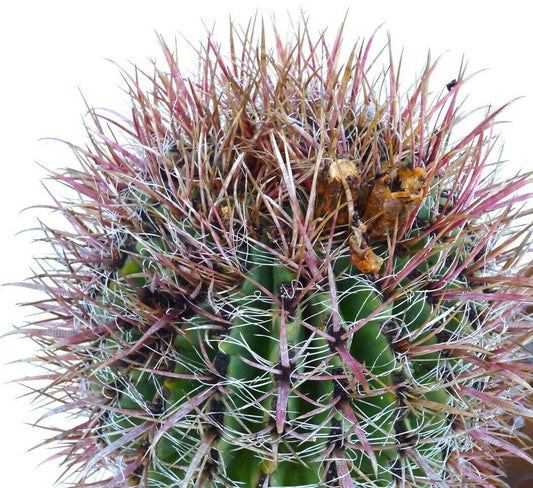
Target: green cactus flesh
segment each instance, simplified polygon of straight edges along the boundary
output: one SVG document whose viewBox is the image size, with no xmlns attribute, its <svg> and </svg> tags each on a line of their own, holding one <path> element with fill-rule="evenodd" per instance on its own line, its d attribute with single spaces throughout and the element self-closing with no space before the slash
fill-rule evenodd
<svg viewBox="0 0 533 488">
<path fill-rule="evenodd" d="M 201 302 L 196 313 L 184 319 L 168 338 L 166 346 L 173 356 L 167 376 L 152 372 L 162 369 L 158 362 L 169 358 L 157 353 L 149 364 L 124 368 L 121 374 L 129 387 L 116 398 L 117 407 L 134 411 L 116 414 L 105 429 L 108 443 L 120 437 L 126 428 L 141 423 L 148 410 L 173 419 L 162 428 L 154 444 L 148 486 L 168 486 L 184 479 L 196 480 L 202 471 L 206 477 L 220 466 L 217 477 L 246 486 L 257 486 L 266 475 L 272 486 L 318 486 L 339 477 L 332 458 L 349 464 L 354 473 L 375 486 L 387 486 L 398 470 L 409 470 L 410 474 L 440 480 L 452 439 L 451 409 L 455 405 L 442 376 L 463 373 L 460 359 L 443 358 L 438 350 L 407 359 L 406 350 L 412 342 L 437 344 L 436 333 L 448 316 L 456 317 L 465 307 L 461 305 L 431 307 L 425 291 L 410 290 L 411 298 L 400 285 L 397 300 L 385 299 L 377 286 L 341 257 L 334 262 L 336 287 L 327 291 L 307 290 L 297 275 L 262 248 L 265 244 L 256 243 L 242 259 L 248 270 L 240 288 L 225 294 L 223 290 L 213 290 L 217 303 Z M 129 257 L 118 274 L 142 290 L 150 285 L 132 277 L 142 269 Z M 356 375 L 335 352 L 337 344 L 364 366 Z M 117 344 L 134 346 L 140 337 L 120 330 Z M 179 416 L 180 410 L 198 396 L 204 399 L 194 410 Z M 465 315 L 453 325 L 462 335 L 470 331 Z M 421 468 L 416 460 L 419 455 L 428 463 Z M 341 327 L 335 332 L 334 312 Z M 413 449 L 414 462 L 404 451 Z M 332 292 L 339 306 L 332 306 Z"/>
<path fill-rule="evenodd" d="M 131 77 L 133 116 L 130 127 L 116 123 L 134 144 L 120 144 L 104 133 L 102 121 L 96 113 L 91 149 L 73 148 L 85 163 L 84 171 L 71 170 L 54 176 L 83 197 L 58 206 L 76 230 L 49 233 L 66 267 L 46 287 L 56 306 L 44 308 L 54 319 L 26 332 L 45 342 L 60 366 L 47 395 L 68 391 L 73 407 L 89 417 L 86 423 L 63 433 L 58 443 L 70 439 L 67 462 L 86 469 L 74 486 L 207 487 L 366 487 L 501 486 L 496 458 L 505 452 L 528 457 L 506 440 L 510 417 L 532 415 L 527 407 L 526 316 L 522 305 L 530 299 L 526 277 L 513 283 L 529 234 L 516 225 L 521 214 L 509 205 L 527 198 L 515 192 L 526 182 L 525 176 L 501 183 L 479 177 L 491 145 L 485 142 L 498 111 L 489 114 L 471 133 L 451 144 L 459 85 L 428 102 L 429 65 L 411 97 L 401 98 L 394 83 L 384 91 L 397 98 L 378 101 L 379 86 L 369 84 L 366 46 L 356 49 L 342 69 L 336 49 L 303 48 L 309 33 L 272 53 L 256 54 L 253 35 L 242 35 L 242 54 L 227 61 L 213 44 L 206 45 L 201 76 L 191 84 L 183 79 L 168 49 L 169 73 L 157 70 L 150 96 Z M 105 481 L 88 481 L 102 471 L 110 473 Z"/>
</svg>

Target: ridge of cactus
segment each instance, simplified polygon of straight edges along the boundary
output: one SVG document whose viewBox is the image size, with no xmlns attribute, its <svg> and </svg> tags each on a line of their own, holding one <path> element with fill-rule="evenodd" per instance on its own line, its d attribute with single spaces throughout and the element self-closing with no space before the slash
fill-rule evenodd
<svg viewBox="0 0 533 488">
<path fill-rule="evenodd" d="M 434 90 L 432 75 L 438 63 L 429 61 L 416 83 L 405 93 L 400 89 L 399 70 L 385 48 L 385 71 L 373 53 L 373 39 L 353 45 L 342 55 L 343 25 L 332 42 L 310 32 L 302 18 L 293 39 L 285 39 L 273 28 L 273 48 L 267 43 L 266 25 L 251 22 L 244 30 L 232 24 L 227 52 L 210 36 L 198 51 L 200 69 L 195 77 L 186 77 L 169 46 L 160 40 L 167 66 L 155 66 L 152 74 L 123 72 L 132 103 L 129 120 L 91 110 L 86 147 L 71 145 L 80 167 L 52 172 L 51 179 L 71 192 L 64 199 L 54 194 L 55 210 L 65 217 L 65 228 L 41 228 L 55 255 L 40 260 L 42 271 L 22 285 L 42 288 L 46 298 L 31 305 L 43 313 L 17 332 L 36 340 L 42 352 L 32 360 L 45 369 L 45 385 L 35 393 L 53 402 L 47 417 L 67 413 L 80 421 L 48 439 L 66 465 L 63 480 L 72 487 L 434 487 L 506 487 L 501 460 L 510 455 L 532 461 L 525 436 L 513 427 L 517 418 L 531 419 L 531 290 L 531 209 L 527 207 L 532 172 L 500 180 L 494 153 L 496 123 L 504 107 L 488 111 L 465 132 L 461 95 L 470 78 L 462 68 L 455 80 Z"/>
</svg>

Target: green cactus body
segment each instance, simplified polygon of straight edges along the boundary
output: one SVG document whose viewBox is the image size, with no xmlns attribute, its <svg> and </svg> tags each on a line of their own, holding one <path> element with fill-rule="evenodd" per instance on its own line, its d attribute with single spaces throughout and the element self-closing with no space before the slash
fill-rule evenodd
<svg viewBox="0 0 533 488">
<path fill-rule="evenodd" d="M 200 487 L 367 487 L 502 486 L 496 456 L 507 453 L 529 457 L 506 440 L 510 416 L 532 416 L 526 402 L 530 373 L 524 360 L 528 318 L 523 305 L 531 299 L 529 282 L 517 256 L 524 254 L 530 234 L 516 226 L 521 212 L 511 205 L 528 197 L 516 192 L 528 181 L 525 175 L 499 184 L 479 177 L 491 145 L 484 141 L 499 111 L 492 112 L 465 137 L 449 143 L 457 119 L 457 95 L 461 82 L 429 102 L 427 92 L 434 65 L 428 65 L 411 98 L 400 96 L 395 80 L 381 79 L 386 89 L 371 84 L 367 46 L 359 46 L 345 64 L 338 56 L 342 29 L 330 50 L 322 35 L 316 44 L 305 25 L 294 43 L 278 40 L 272 53 L 261 39 L 257 53 L 252 30 L 242 34 L 241 56 L 232 37 L 232 56 L 227 60 L 210 40 L 201 56 L 204 68 L 191 84 L 183 78 L 169 49 L 163 46 L 170 70 L 157 69 L 150 96 L 130 77 L 133 112 L 130 128 L 117 124 L 133 140 L 127 149 L 105 134 L 96 113 L 91 150 L 74 149 L 86 159 L 85 172 L 68 171 L 53 177 L 85 195 L 100 195 L 100 201 L 73 201 L 61 207 L 79 234 L 58 231 L 49 237 L 62 250 L 63 277 L 48 288 L 57 316 L 25 333 L 39 336 L 56 355 L 57 377 L 46 395 L 70 391 L 73 406 L 89 417 L 87 424 L 61 434 L 73 444 L 67 462 L 92 475 L 105 467 L 110 476 L 93 486 L 83 475 L 73 486 Z M 394 98 L 380 101 L 377 94 L 384 91 Z M 59 323 L 66 333 L 54 334 Z"/>
</svg>

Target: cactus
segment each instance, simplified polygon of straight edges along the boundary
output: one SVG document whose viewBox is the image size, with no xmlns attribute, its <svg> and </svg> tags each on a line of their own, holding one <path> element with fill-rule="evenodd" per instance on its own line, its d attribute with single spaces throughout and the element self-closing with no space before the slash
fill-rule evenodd
<svg viewBox="0 0 533 488">
<path fill-rule="evenodd" d="M 264 26 L 232 27 L 228 52 L 210 37 L 198 52 L 201 66 L 196 77 L 185 77 L 169 47 L 160 40 L 168 67 L 124 74 L 133 106 L 129 120 L 92 111 L 87 147 L 71 146 L 81 165 L 50 176 L 72 193 L 53 203 L 69 224 L 58 230 L 43 225 L 44 236 L 57 252 L 27 286 L 42 286 L 48 298 L 34 304 L 45 313 L 20 331 L 38 342 L 43 352 L 34 360 L 46 368 L 46 385 L 37 392 L 57 403 L 48 414 L 69 413 L 80 421 L 48 440 L 65 460 L 65 480 L 77 487 L 428 487 L 505 486 L 499 459 L 507 455 L 530 459 L 514 421 L 533 416 L 529 401 L 531 370 L 527 352 L 531 323 L 524 307 L 532 301 L 527 256 L 531 241 L 524 189 L 531 181 L 531 173 L 499 181 L 493 155 L 495 122 L 503 108 L 489 111 L 466 131 L 456 126 L 462 121 L 460 92 L 469 79 L 463 69 L 454 80 L 434 92 L 432 75 L 437 63 L 429 62 L 408 93 L 401 93 L 397 68 L 389 56 L 385 72 L 376 71 L 371 40 L 353 46 L 344 59 L 341 54 L 342 26 L 332 41 L 311 34 L 303 19 L 293 39 L 285 40 L 273 29 L 274 47 L 270 50 Z"/>
</svg>

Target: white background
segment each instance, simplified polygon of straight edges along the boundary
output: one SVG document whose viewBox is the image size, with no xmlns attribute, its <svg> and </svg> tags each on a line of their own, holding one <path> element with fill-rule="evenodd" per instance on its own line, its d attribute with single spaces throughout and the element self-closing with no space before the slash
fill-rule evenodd
<svg viewBox="0 0 533 488">
<path fill-rule="evenodd" d="M 532 119 L 533 114 L 531 56 L 533 37 L 527 1 L 410 1 L 406 0 L 326 1 L 180 1 L 147 0 L 37 1 L 3 2 L 0 12 L 0 93 L 1 240 L 2 260 L 0 279 L 2 283 L 22 280 L 29 275 L 32 255 L 38 254 L 39 245 L 30 245 L 30 234 L 17 232 L 35 225 L 35 212 L 19 212 L 25 207 L 50 201 L 40 182 L 45 173 L 36 163 L 57 169 L 74 163 L 72 156 L 61 144 L 41 139 L 53 137 L 82 143 L 84 135 L 81 116 L 85 110 L 80 90 L 92 106 L 124 110 L 125 97 L 120 89 L 121 82 L 118 70 L 107 58 L 125 67 L 129 61 L 148 67 L 147 60 L 158 54 L 157 31 L 172 43 L 178 32 L 195 45 L 215 23 L 216 37 L 224 42 L 229 17 L 244 24 L 257 10 L 268 22 L 273 11 L 281 32 L 285 31 L 289 12 L 294 19 L 302 11 L 309 14 L 311 29 L 335 29 L 350 7 L 344 36 L 346 45 L 368 36 L 383 23 L 375 47 L 382 47 L 388 30 L 397 49 L 405 48 L 403 78 L 407 88 L 422 67 L 430 49 L 433 57 L 446 52 L 440 75 L 443 85 L 456 76 L 463 54 L 471 72 L 487 68 L 468 85 L 470 107 L 489 104 L 496 106 L 524 95 L 506 111 L 502 119 L 511 122 L 501 126 L 505 147 L 503 155 L 510 171 L 531 169 Z M 36 467 L 50 453 L 46 450 L 26 452 L 47 434 L 29 425 L 38 416 L 25 399 L 15 399 L 26 391 L 21 386 L 5 382 L 27 372 L 22 366 L 10 366 L 5 363 L 31 355 L 32 344 L 10 338 L 0 340 L 0 485 L 15 488 L 49 488 L 61 471 L 54 462 Z M 0 292 L 0 335 L 23 321 L 28 311 L 15 306 L 33 296 L 13 287 L 1 287 Z M 191 51 L 181 38 L 180 64 L 195 69 L 195 61 L 185 55 Z"/>
</svg>

